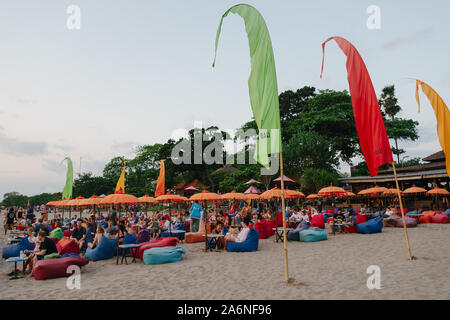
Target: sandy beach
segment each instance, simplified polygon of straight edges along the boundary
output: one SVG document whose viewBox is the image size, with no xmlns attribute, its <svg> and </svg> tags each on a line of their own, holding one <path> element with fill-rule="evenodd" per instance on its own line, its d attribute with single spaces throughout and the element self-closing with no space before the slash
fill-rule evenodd
<svg viewBox="0 0 450 320">
<path fill-rule="evenodd" d="M 181 262 L 154 266 L 144 265 L 139 259 L 137 264 L 117 265 L 115 259 L 90 263 L 81 270 L 81 289 L 68 290 L 66 286 L 66 278 L 37 281 L 32 278 L 9 280 L 8 274 L 14 267 L 2 259 L 0 266 L 0 299 L 216 299 L 422 299 L 450 299 L 450 279 L 448 275 L 450 262 L 450 225 L 422 224 L 409 230 L 412 251 L 417 260 L 409 262 L 402 228 L 384 228 L 381 234 L 364 235 L 358 234 L 345 234 L 329 235 L 329 240 L 315 243 L 288 242 L 289 264 L 289 274 L 294 280 L 288 286 L 284 283 L 282 242 L 276 243 L 273 237 L 260 241 L 258 252 L 250 253 L 202 252 L 203 243 L 180 244 L 188 251 Z M 368 290 L 366 283 L 368 278 L 367 267 L 377 265 L 381 270 L 381 290 Z M 5 246 L 7 237 L 2 233 L 0 239 L 1 247 Z"/>
</svg>

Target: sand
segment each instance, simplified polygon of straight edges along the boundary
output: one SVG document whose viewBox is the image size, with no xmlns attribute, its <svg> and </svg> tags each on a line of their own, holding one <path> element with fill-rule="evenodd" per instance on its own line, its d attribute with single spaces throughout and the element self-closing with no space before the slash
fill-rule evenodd
<svg viewBox="0 0 450 320">
<path fill-rule="evenodd" d="M 417 260 L 409 261 L 403 232 L 401 228 L 384 228 L 383 233 L 370 235 L 350 234 L 329 235 L 329 240 L 315 243 L 288 242 L 290 284 L 284 283 L 283 244 L 274 242 L 274 237 L 260 241 L 259 252 L 249 253 L 203 252 L 204 243 L 180 244 L 188 251 L 181 262 L 154 266 L 144 265 L 139 259 L 137 264 L 117 265 L 115 259 L 90 263 L 82 269 L 80 289 L 69 290 L 66 286 L 66 278 L 37 281 L 32 278 L 9 280 L 7 273 L 11 271 L 13 266 L 2 259 L 0 266 L 0 299 L 239 299 L 432 299 L 450 299 L 450 225 L 422 224 L 415 228 L 409 229 L 412 251 Z M 380 266 L 381 273 L 381 289 L 369 290 L 366 283 L 369 276 L 366 269 L 372 265 Z M 6 237 L 1 231 L 0 246 L 6 245 Z"/>
</svg>

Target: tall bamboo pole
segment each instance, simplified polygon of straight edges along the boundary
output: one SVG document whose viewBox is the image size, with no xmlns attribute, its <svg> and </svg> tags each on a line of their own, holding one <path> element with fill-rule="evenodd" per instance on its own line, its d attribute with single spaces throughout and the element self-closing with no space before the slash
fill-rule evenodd
<svg viewBox="0 0 450 320">
<path fill-rule="evenodd" d="M 285 280 L 287 284 L 289 282 L 288 265 L 287 243 L 286 221 L 285 206 L 285 199 L 284 180 L 283 163 L 282 152 L 280 152 L 280 162 L 281 184 L 281 191 L 282 209 L 283 231 L 283 240 L 284 252 L 285 274 Z"/>
<path fill-rule="evenodd" d="M 415 259 L 414 258 L 412 255 L 410 245 L 407 228 L 406 225 L 405 216 L 404 212 L 403 207 L 399 185 L 396 170 L 395 164 L 396 163 L 392 162 L 393 169 L 396 185 L 398 198 L 399 200 L 400 208 L 402 217 L 403 225 L 404 232 L 408 250 L 409 258 L 411 260 Z"/>
</svg>

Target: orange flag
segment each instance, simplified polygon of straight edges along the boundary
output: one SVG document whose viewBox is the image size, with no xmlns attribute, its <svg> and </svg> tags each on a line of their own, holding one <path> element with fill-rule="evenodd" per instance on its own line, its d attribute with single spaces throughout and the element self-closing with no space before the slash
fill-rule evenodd
<svg viewBox="0 0 450 320">
<path fill-rule="evenodd" d="M 160 169 L 160 173 L 157 182 L 157 184 L 155 192 L 155 197 L 166 194 L 165 193 L 165 173 L 164 160 L 161 160 L 160 162 L 161 164 Z"/>
<path fill-rule="evenodd" d="M 447 106 L 443 100 L 434 89 L 427 84 L 417 79 L 416 84 L 416 99 L 418 103 L 420 113 L 419 86 L 421 86 L 422 90 L 429 100 L 434 110 L 436 116 L 437 122 L 437 132 L 440 144 L 443 149 L 446 159 L 446 167 L 447 173 L 450 177 L 450 111 Z"/>
</svg>

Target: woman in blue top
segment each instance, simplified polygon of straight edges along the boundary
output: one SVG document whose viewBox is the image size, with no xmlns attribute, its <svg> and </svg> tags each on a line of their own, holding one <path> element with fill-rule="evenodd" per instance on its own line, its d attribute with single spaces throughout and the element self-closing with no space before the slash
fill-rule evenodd
<svg viewBox="0 0 450 320">
<path fill-rule="evenodd" d="M 201 217 L 204 212 L 203 208 L 199 205 L 197 201 L 193 203 L 190 209 L 191 229 L 192 232 L 198 232 L 199 228 L 200 222 Z"/>
</svg>

